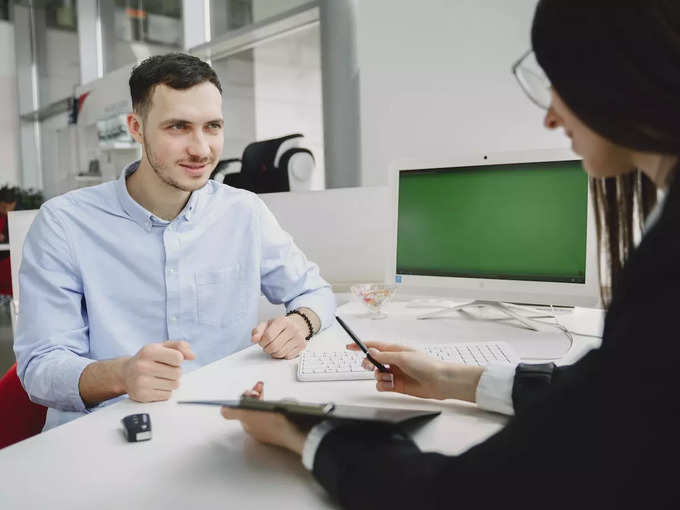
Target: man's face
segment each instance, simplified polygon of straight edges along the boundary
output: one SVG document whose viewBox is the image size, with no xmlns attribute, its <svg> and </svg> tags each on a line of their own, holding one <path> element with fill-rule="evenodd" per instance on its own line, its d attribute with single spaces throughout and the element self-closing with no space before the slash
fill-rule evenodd
<svg viewBox="0 0 680 510">
<path fill-rule="evenodd" d="M 141 140 L 147 161 L 159 179 L 168 185 L 177 189 L 190 192 L 200 188 L 206 183 L 212 171 L 216 166 L 223 149 L 223 125 L 221 93 L 211 82 L 204 82 L 188 89 L 177 90 L 161 84 L 155 87 L 152 94 L 151 106 L 142 124 Z"/>
</svg>

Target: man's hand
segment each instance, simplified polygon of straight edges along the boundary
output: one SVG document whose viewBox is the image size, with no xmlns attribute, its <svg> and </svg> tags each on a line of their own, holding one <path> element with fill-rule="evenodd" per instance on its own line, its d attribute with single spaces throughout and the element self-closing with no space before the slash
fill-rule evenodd
<svg viewBox="0 0 680 510">
<path fill-rule="evenodd" d="M 154 343 L 143 346 L 133 357 L 126 360 L 122 366 L 122 378 L 125 391 L 131 399 L 142 402 L 164 401 L 169 399 L 173 390 L 178 389 L 181 372 L 181 363 L 186 359 L 195 359 L 195 355 L 186 341 L 169 340 L 161 343 Z"/>
<path fill-rule="evenodd" d="M 307 343 L 305 339 L 309 332 L 308 327 L 304 319 L 296 314 L 275 318 L 265 322 L 260 323 L 256 328 L 252 330 L 251 342 L 259 344 L 265 352 L 275 358 L 280 358 L 291 359 L 297 357 L 306 347 Z"/>
</svg>

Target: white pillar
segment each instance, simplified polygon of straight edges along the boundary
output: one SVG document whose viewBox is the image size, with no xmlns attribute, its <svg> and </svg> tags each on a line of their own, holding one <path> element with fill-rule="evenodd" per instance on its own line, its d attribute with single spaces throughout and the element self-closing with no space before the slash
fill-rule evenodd
<svg viewBox="0 0 680 510">
<path fill-rule="evenodd" d="M 80 83 L 83 84 L 93 81 L 103 76 L 103 68 L 104 66 L 103 57 L 101 21 L 99 14 L 99 0 L 77 0 L 77 8 L 80 64 Z"/>
<path fill-rule="evenodd" d="M 210 26 L 210 0 L 182 0 L 183 33 L 184 49 L 187 50 L 207 42 L 211 39 Z"/>
<path fill-rule="evenodd" d="M 359 69 L 356 44 L 357 0 L 320 0 L 323 112 L 324 121 L 325 183 L 327 188 L 352 187 L 361 186 L 361 168 L 359 90 Z"/>
</svg>

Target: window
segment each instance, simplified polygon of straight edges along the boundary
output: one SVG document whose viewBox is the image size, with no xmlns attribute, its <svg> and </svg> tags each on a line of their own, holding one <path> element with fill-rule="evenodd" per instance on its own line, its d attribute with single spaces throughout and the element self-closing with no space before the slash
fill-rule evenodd
<svg viewBox="0 0 680 510">
<path fill-rule="evenodd" d="M 210 4 L 211 22 L 211 36 L 214 38 L 230 31 L 236 30 L 247 26 L 276 16 L 310 2 L 310 0 L 211 0 Z"/>
<path fill-rule="evenodd" d="M 44 0 L 46 1 L 34 3 L 36 8 L 41 8 L 44 4 L 45 16 L 45 23 L 47 28 L 73 32 L 77 32 L 76 0 Z"/>
<path fill-rule="evenodd" d="M 10 0 L 0 0 L 0 20 L 10 20 Z"/>
<path fill-rule="evenodd" d="M 179 50 L 183 47 L 182 10 L 182 0 L 99 0 L 104 52 L 104 72 L 106 73 L 156 54 L 160 54 Z"/>
</svg>

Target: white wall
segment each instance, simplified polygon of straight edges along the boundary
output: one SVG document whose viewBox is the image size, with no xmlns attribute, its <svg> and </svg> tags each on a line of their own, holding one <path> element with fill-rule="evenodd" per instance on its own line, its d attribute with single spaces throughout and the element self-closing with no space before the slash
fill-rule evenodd
<svg viewBox="0 0 680 510">
<path fill-rule="evenodd" d="M 566 137 L 558 133 L 549 133 L 542 126 L 542 112 L 525 97 L 511 73 L 511 66 L 530 46 L 530 27 L 537 0 L 358 0 L 358 46 L 360 74 L 362 168 L 362 185 L 386 184 L 389 162 L 402 159 L 455 160 L 461 154 L 569 147 Z"/>
<path fill-rule="evenodd" d="M 274 138 L 299 132 L 305 136 L 300 146 L 308 149 L 313 153 L 315 160 L 315 169 L 311 179 L 311 189 L 323 189 L 325 185 L 325 175 L 321 75 L 321 58 L 319 25 L 317 24 L 286 36 L 263 44 L 253 49 L 254 61 L 254 70 L 256 139 L 260 140 Z"/>
<path fill-rule="evenodd" d="M 224 143 L 222 159 L 241 158 L 244 148 L 250 143 L 256 140 L 255 115 L 254 69 L 253 54 L 252 49 L 220 59 L 212 59 L 212 65 L 220 80 L 223 91 L 222 95 L 224 123 Z"/>
<path fill-rule="evenodd" d="M 41 107 L 73 95 L 75 86 L 80 83 L 80 57 L 78 43 L 78 34 L 74 32 L 55 29 L 47 29 L 45 33 L 45 49 L 46 53 L 44 65 L 40 72 L 39 83 L 41 90 Z"/>
<path fill-rule="evenodd" d="M 0 186 L 5 184 L 16 185 L 20 184 L 20 175 L 18 161 L 18 104 L 17 93 L 16 70 L 14 46 L 14 26 L 6 21 L 0 21 L 0 134 L 0 154 L 2 154 L 2 164 L 0 168 Z"/>
</svg>

